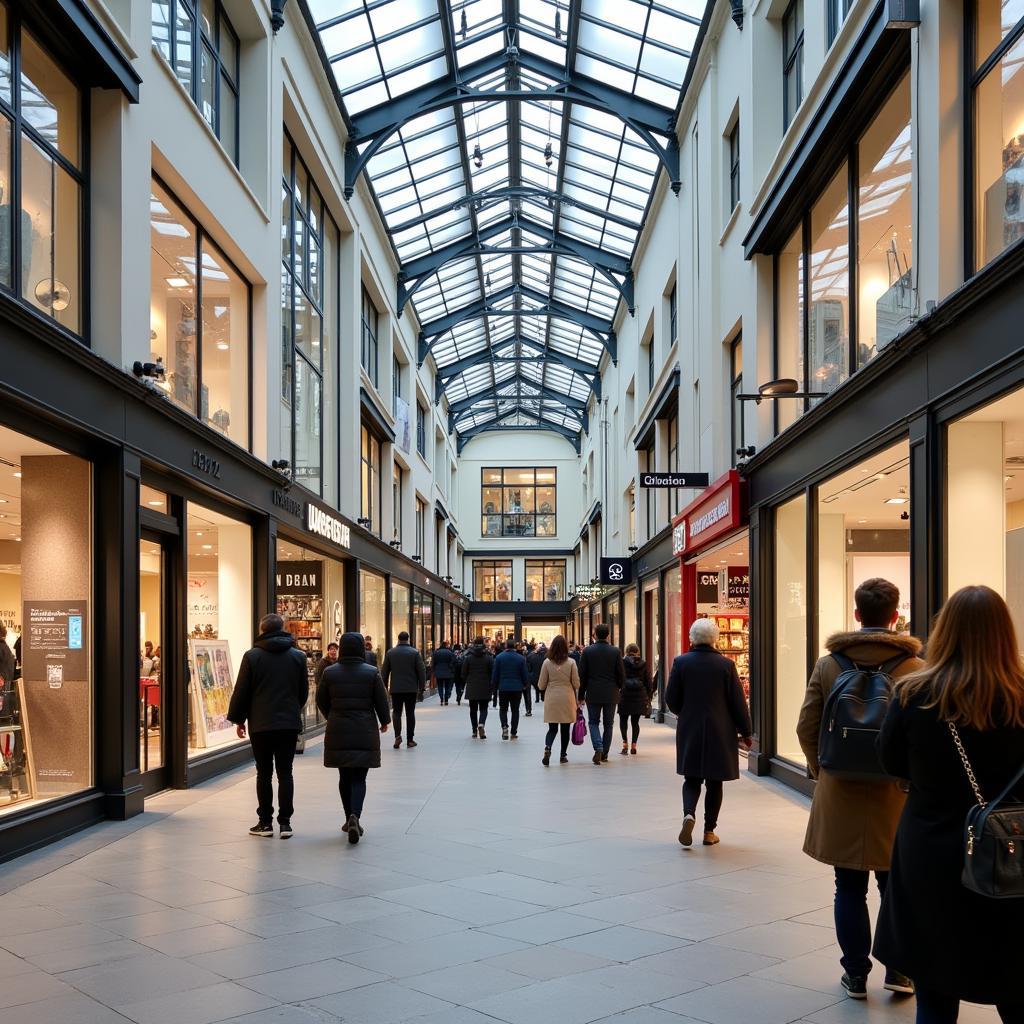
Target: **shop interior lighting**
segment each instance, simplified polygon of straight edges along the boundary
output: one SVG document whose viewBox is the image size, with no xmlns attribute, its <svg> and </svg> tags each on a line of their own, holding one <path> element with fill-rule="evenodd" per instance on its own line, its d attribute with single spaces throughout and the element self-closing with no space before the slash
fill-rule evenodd
<svg viewBox="0 0 1024 1024">
<path fill-rule="evenodd" d="M 893 497 L 885 500 L 885 504 L 890 505 L 900 505 L 908 503 L 908 499 L 905 497 Z"/>
<path fill-rule="evenodd" d="M 213 545 L 211 544 L 203 544 L 202 546 L 204 550 L 212 550 Z"/>
<path fill-rule="evenodd" d="M 14 477 L 19 479 L 22 478 L 22 473 L 20 470 L 16 470 L 13 474 Z"/>
<path fill-rule="evenodd" d="M 189 281 L 182 277 L 167 277 L 165 280 L 168 286 L 172 288 L 178 289 L 189 288 Z"/>
</svg>

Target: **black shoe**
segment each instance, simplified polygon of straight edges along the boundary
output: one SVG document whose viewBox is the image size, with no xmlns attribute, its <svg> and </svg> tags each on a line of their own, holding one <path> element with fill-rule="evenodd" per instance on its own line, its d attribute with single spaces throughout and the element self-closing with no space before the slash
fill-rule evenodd
<svg viewBox="0 0 1024 1024">
<path fill-rule="evenodd" d="M 359 824 L 359 819 L 355 814 L 351 814 L 348 819 L 347 826 L 348 842 L 353 845 L 358 844 L 362 830 Z"/>
<path fill-rule="evenodd" d="M 413 748 L 419 745 L 417 743 L 414 739 L 409 739 L 407 742 L 407 748 Z"/>
<path fill-rule="evenodd" d="M 602 751 L 595 751 L 594 755 L 592 760 L 595 765 L 600 765 L 602 761 Z"/>
<path fill-rule="evenodd" d="M 502 727 L 502 740 L 508 740 L 509 736 L 508 727 Z"/>
<path fill-rule="evenodd" d="M 485 731 L 484 726 L 480 725 L 478 730 L 479 738 L 482 739 L 486 739 L 486 735 Z"/>
<path fill-rule="evenodd" d="M 568 755 L 560 755 L 560 764 L 567 764 L 569 760 L 567 756 Z"/>
<path fill-rule="evenodd" d="M 284 821 L 280 823 L 279 829 L 280 839 L 288 839 L 292 837 L 294 833 L 293 832 L 290 821 Z"/>
<path fill-rule="evenodd" d="M 402 739 L 400 735 L 396 735 L 393 745 L 393 749 L 398 749 L 401 747 Z"/>
<path fill-rule="evenodd" d="M 532 717 L 532 711 L 526 711 L 525 713 L 525 717 Z"/>
<path fill-rule="evenodd" d="M 895 993 L 905 995 L 913 995 L 916 991 L 912 980 L 899 972 L 891 969 L 887 969 L 885 975 L 883 986 L 885 990 Z"/>
<path fill-rule="evenodd" d="M 544 766 L 548 766 L 550 764 L 551 752 L 550 748 L 545 748 L 542 763 Z"/>
<path fill-rule="evenodd" d="M 249 829 L 249 835 L 262 838 L 272 838 L 274 834 L 273 825 L 269 822 L 259 822 Z"/>
<path fill-rule="evenodd" d="M 607 762 L 609 757 L 608 752 L 606 751 L 602 751 L 601 758 L 602 762 Z"/>
<path fill-rule="evenodd" d="M 848 996 L 854 999 L 863 1000 L 867 998 L 867 981 L 866 977 L 852 977 L 848 974 L 844 973 L 841 979 L 841 985 L 846 991 Z"/>
</svg>

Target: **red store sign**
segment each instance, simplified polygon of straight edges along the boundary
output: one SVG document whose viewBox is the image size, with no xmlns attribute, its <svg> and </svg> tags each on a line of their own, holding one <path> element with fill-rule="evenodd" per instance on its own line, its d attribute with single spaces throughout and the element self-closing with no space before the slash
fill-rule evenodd
<svg viewBox="0 0 1024 1024">
<path fill-rule="evenodd" d="M 747 516 L 745 485 L 734 468 L 713 484 L 699 497 L 673 519 L 673 555 L 685 557 L 744 526 Z"/>
</svg>

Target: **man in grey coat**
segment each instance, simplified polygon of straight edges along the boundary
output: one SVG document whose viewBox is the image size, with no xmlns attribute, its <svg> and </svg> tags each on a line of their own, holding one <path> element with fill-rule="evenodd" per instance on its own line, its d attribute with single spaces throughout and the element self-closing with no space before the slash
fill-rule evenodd
<svg viewBox="0 0 1024 1024">
<path fill-rule="evenodd" d="M 403 631 L 398 634 L 398 643 L 386 653 L 381 670 L 382 678 L 391 695 L 392 711 L 395 732 L 394 749 L 399 749 L 402 741 L 402 715 L 404 710 L 407 722 L 407 748 L 418 746 L 414 738 L 416 721 L 415 712 L 416 701 L 423 699 L 426 683 L 426 667 L 420 652 L 410 644 L 409 632 Z"/>
</svg>

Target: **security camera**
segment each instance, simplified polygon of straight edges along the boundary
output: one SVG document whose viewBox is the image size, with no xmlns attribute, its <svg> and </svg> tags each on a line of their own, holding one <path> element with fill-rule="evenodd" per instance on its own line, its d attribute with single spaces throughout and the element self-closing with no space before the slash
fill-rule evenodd
<svg viewBox="0 0 1024 1024">
<path fill-rule="evenodd" d="M 282 472 L 286 472 L 290 467 L 289 461 L 285 459 L 276 459 L 271 461 L 271 467 L 276 470 Z"/>
<path fill-rule="evenodd" d="M 134 361 L 132 371 L 135 376 L 140 379 L 163 380 L 165 377 L 165 367 L 162 361 L 158 359 L 156 362 L 148 362 Z"/>
<path fill-rule="evenodd" d="M 742 458 L 752 458 L 756 453 L 756 446 L 750 444 L 749 446 L 738 448 L 735 453 L 738 456 Z"/>
</svg>

